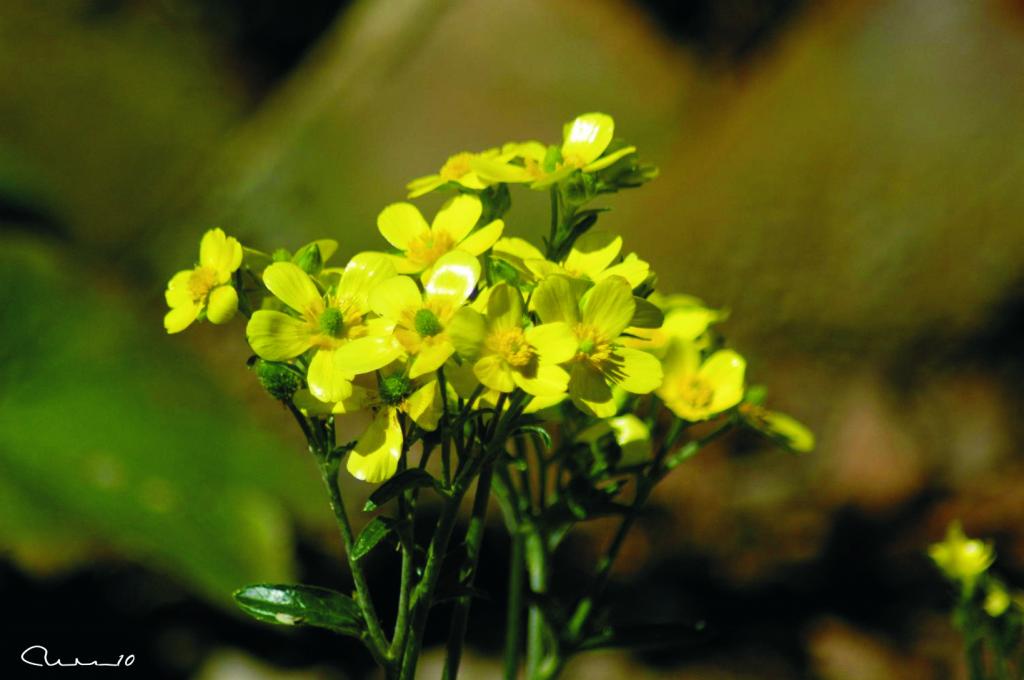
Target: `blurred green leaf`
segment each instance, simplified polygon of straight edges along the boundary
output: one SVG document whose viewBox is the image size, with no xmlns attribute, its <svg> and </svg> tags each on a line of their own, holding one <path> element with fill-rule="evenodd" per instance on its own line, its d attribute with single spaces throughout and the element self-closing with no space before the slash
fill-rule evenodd
<svg viewBox="0 0 1024 680">
<path fill-rule="evenodd" d="M 328 629 L 346 635 L 357 637 L 362 635 L 364 624 L 360 610 L 353 599 L 335 591 L 319 587 L 302 585 L 251 585 L 234 593 L 235 602 L 249 615 L 262 621 L 284 625 L 309 625 Z"/>
<path fill-rule="evenodd" d="M 31 567 L 51 561 L 45 553 L 60 555 L 66 548 L 94 546 L 169 572 L 213 599 L 226 602 L 229 593 L 248 581 L 286 578 L 292 573 L 292 541 L 287 508 L 306 510 L 314 483 L 311 469 L 300 456 L 281 455 L 279 440 L 246 415 L 194 356 L 185 352 L 186 338 L 168 338 L 159 327 L 160 308 L 148 316 L 135 315 L 108 291 L 102 293 L 78 264 L 57 256 L 52 248 L 26 241 L 5 240 L 0 248 L 0 397 L 0 541 Z"/>
</svg>

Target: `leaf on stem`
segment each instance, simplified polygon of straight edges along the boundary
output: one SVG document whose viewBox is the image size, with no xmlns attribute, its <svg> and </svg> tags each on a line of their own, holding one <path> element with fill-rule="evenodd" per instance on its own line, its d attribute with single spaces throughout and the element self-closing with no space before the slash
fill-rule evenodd
<svg viewBox="0 0 1024 680">
<path fill-rule="evenodd" d="M 234 599 L 243 611 L 261 621 L 284 625 L 307 625 L 329 629 L 340 634 L 361 637 L 365 628 L 361 612 L 356 602 L 351 598 L 333 590 L 313 586 L 260 584 L 247 586 L 233 593 Z"/>
<path fill-rule="evenodd" d="M 411 468 L 397 474 L 382 485 L 371 494 L 364 507 L 364 511 L 369 512 L 375 510 L 404 491 L 424 487 L 433 487 L 440 492 L 441 488 L 439 482 L 426 471 L 416 468 Z"/>
<path fill-rule="evenodd" d="M 367 554 L 383 540 L 395 531 L 397 522 L 392 518 L 384 517 L 376 517 L 364 527 L 357 538 L 352 549 L 352 559 L 359 560 Z"/>
</svg>

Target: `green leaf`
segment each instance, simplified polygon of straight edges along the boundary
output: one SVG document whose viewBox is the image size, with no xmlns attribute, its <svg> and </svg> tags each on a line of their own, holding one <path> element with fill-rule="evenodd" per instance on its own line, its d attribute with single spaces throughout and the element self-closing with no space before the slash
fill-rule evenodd
<svg viewBox="0 0 1024 680">
<path fill-rule="evenodd" d="M 407 490 L 430 486 L 440 489 L 438 481 L 428 473 L 418 468 L 410 468 L 394 476 L 372 493 L 364 507 L 364 511 L 372 511 Z"/>
<path fill-rule="evenodd" d="M 314 586 L 284 584 L 280 585 L 251 585 L 234 592 L 234 599 L 241 609 L 258 620 L 283 625 L 308 625 L 328 629 L 344 635 L 360 637 L 364 630 L 364 622 L 358 606 L 352 598 L 332 590 Z"/>
<path fill-rule="evenodd" d="M 665 462 L 666 469 L 670 470 L 697 454 L 701 448 L 701 443 L 698 439 L 687 443 L 676 452 L 667 458 Z"/>
<path fill-rule="evenodd" d="M 390 535 L 396 528 L 396 522 L 394 519 L 385 517 L 375 517 L 372 521 L 367 524 L 360 533 L 356 540 L 352 550 L 352 557 L 357 560 L 360 559 L 370 552 L 375 546 Z"/>
<path fill-rule="evenodd" d="M 704 622 L 693 623 L 646 624 L 626 626 L 610 626 L 583 640 L 577 647 L 579 651 L 607 648 L 649 649 L 667 647 L 677 648 L 684 645 L 697 644 L 706 637 Z"/>
</svg>

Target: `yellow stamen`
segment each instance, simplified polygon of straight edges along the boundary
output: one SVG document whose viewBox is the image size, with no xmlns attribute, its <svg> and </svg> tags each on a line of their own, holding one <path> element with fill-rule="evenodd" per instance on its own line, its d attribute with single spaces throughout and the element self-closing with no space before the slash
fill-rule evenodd
<svg viewBox="0 0 1024 680">
<path fill-rule="evenodd" d="M 471 171 L 470 161 L 474 155 L 465 151 L 449 158 L 442 167 L 439 173 L 440 177 L 445 181 L 456 181 L 460 179 Z"/>
<path fill-rule="evenodd" d="M 188 288 L 193 300 L 198 302 L 204 300 L 211 290 L 217 286 L 217 274 L 211 267 L 195 267 L 188 281 Z"/>
<path fill-rule="evenodd" d="M 486 346 L 489 351 L 500 356 L 511 366 L 519 368 L 526 366 L 531 362 L 537 352 L 527 343 L 522 328 L 512 328 L 493 332 L 486 338 Z"/>
</svg>

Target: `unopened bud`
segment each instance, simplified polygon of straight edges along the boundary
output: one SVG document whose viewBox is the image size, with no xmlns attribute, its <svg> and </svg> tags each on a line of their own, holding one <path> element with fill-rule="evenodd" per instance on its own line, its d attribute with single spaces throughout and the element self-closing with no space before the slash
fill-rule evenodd
<svg viewBox="0 0 1024 680">
<path fill-rule="evenodd" d="M 267 361 L 260 359 L 255 364 L 255 369 L 258 380 L 267 392 L 276 399 L 283 401 L 290 400 L 301 386 L 301 378 L 292 368 L 285 364 Z"/>
</svg>

